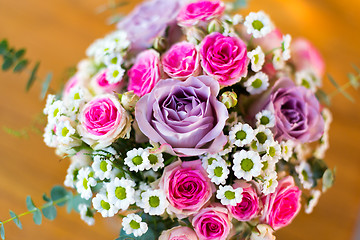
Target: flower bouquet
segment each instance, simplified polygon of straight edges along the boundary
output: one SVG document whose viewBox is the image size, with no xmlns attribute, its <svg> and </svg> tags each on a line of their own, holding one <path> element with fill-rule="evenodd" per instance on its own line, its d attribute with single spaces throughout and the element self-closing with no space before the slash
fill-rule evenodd
<svg viewBox="0 0 360 240">
<path fill-rule="evenodd" d="M 324 63 L 318 51 L 305 39 L 293 39 L 276 28 L 268 15 L 261 11 L 242 16 L 233 12 L 233 6 L 217 0 L 184 1 L 178 0 L 149 0 L 138 6 L 117 24 L 117 30 L 94 42 L 86 51 L 87 58 L 78 64 L 76 73 L 69 79 L 60 95 L 48 95 L 44 113 L 47 117 L 44 139 L 47 146 L 55 148 L 57 155 L 71 159 L 64 184 L 71 191 L 58 187 L 53 190 L 45 208 L 36 208 L 31 199 L 27 199 L 28 209 L 34 213 L 34 220 L 39 219 L 39 214 L 51 219 L 52 206 L 66 204 L 80 213 L 81 218 L 90 225 L 94 224 L 94 214 L 100 214 L 104 217 L 120 216 L 123 220 L 119 239 L 221 239 L 276 239 L 273 232 L 290 224 L 302 207 L 310 214 L 319 198 L 333 183 L 334 171 L 329 169 L 322 159 L 328 147 L 328 130 L 332 118 L 329 110 L 320 103 L 321 95 L 319 91 L 324 73 Z M 13 219 L 18 222 L 18 216 L 14 214 Z"/>
</svg>

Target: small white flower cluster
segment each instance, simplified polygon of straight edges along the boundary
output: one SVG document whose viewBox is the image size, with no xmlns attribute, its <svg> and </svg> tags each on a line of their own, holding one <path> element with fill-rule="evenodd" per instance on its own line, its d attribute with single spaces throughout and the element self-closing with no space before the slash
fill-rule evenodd
<svg viewBox="0 0 360 240">
<path fill-rule="evenodd" d="M 325 157 L 325 153 L 329 147 L 329 135 L 330 125 L 332 121 L 332 115 L 329 109 L 325 108 L 324 108 L 322 112 L 322 115 L 324 119 L 324 133 L 322 137 L 320 139 L 320 143 L 314 153 L 315 157 L 322 159 Z"/>
<path fill-rule="evenodd" d="M 135 171 L 135 172 L 147 170 L 153 169 L 152 170 L 156 171 L 160 168 L 164 168 L 164 160 L 162 154 L 163 153 L 152 153 L 151 148 L 141 149 L 143 148 L 139 148 L 137 149 L 131 149 L 133 150 L 127 152 L 127 156 L 124 160 L 124 162 L 130 169 L 130 171 Z"/>
<path fill-rule="evenodd" d="M 247 29 L 247 33 L 252 35 L 255 38 L 260 38 L 264 37 L 272 31 L 274 27 L 268 15 L 263 12 L 264 11 L 260 11 L 256 13 L 255 12 L 251 12 L 245 19 L 244 25 Z"/>
</svg>

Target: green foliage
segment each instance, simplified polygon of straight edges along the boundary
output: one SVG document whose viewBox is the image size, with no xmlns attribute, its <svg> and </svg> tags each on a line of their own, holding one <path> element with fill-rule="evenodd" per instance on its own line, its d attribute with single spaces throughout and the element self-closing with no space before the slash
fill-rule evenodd
<svg viewBox="0 0 360 240">
<path fill-rule="evenodd" d="M 68 194 L 68 193 L 64 187 L 60 186 L 56 186 L 54 187 L 53 187 L 50 194 L 52 202 L 53 201 L 58 201 L 58 200 L 63 198 L 67 196 Z M 61 206 L 63 206 L 67 203 L 65 202 L 58 202 L 60 203 L 56 203 L 56 205 Z"/>
<path fill-rule="evenodd" d="M 9 210 L 10 214 L 11 217 L 15 219 L 13 220 L 15 224 L 16 224 L 18 228 L 22 229 L 22 225 L 19 219 L 18 215 L 17 215 L 11 210 Z"/>
<path fill-rule="evenodd" d="M 41 62 L 37 62 L 31 72 L 30 76 L 26 85 L 26 91 L 29 91 L 31 87 L 35 81 L 36 80 L 36 76 L 40 63 Z"/>
<path fill-rule="evenodd" d="M 28 62 L 28 60 L 24 59 L 23 58 L 26 52 L 26 50 L 25 49 L 15 50 L 16 49 L 10 47 L 7 40 L 3 39 L 0 43 L 0 55 L 2 55 L 3 59 L 2 67 L 1 67 L 3 71 L 8 71 L 11 67 L 15 73 L 20 72 L 25 69 L 26 66 Z"/>
<path fill-rule="evenodd" d="M 330 74 L 328 74 L 328 78 L 333 85 L 337 90 L 340 93 L 344 96 L 349 100 L 353 102 L 354 102 L 354 100 L 351 96 L 351 95 L 346 92 L 343 87 L 340 87 L 338 83 L 335 80 Z"/>
<path fill-rule="evenodd" d="M 57 211 L 55 207 L 56 206 L 50 205 L 42 209 L 42 214 L 43 212 L 44 217 L 50 220 L 54 220 L 55 219 L 57 215 Z M 49 203 L 53 204 L 53 203 L 51 200 Z"/>
<path fill-rule="evenodd" d="M 4 240 L 5 238 L 5 232 L 4 225 L 1 221 L 0 224 L 0 237 Z"/>
<path fill-rule="evenodd" d="M 246 8 L 248 4 L 248 1 L 250 0 L 234 0 L 233 5 L 234 10 L 237 10 L 241 8 Z"/>
<path fill-rule="evenodd" d="M 48 73 L 42 85 L 41 93 L 40 98 L 43 99 L 45 98 L 46 94 L 48 91 L 50 85 L 51 79 L 52 81 L 52 77 L 53 75 L 51 71 L 50 73 Z"/>
<path fill-rule="evenodd" d="M 322 179 L 323 185 L 323 191 L 325 191 L 333 186 L 335 180 L 335 176 L 336 170 L 334 167 L 334 170 L 328 169 L 324 172 Z"/>
</svg>

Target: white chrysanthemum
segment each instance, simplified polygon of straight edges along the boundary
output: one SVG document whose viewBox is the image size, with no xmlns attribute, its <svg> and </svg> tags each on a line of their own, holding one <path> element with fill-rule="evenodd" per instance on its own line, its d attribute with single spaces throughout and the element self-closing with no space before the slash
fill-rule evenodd
<svg viewBox="0 0 360 240">
<path fill-rule="evenodd" d="M 87 200 L 91 198 L 93 193 L 92 192 L 91 187 L 92 187 L 96 186 L 97 182 L 93 177 L 94 176 L 94 172 L 93 172 L 91 167 L 84 167 L 80 169 L 78 173 L 78 180 L 76 184 L 76 188 L 78 193 L 81 194 L 81 198 L 85 199 Z"/>
<path fill-rule="evenodd" d="M 311 189 L 314 184 L 313 173 L 312 173 L 310 164 L 305 161 L 301 161 L 299 165 L 295 167 L 296 172 L 297 172 L 301 183 L 305 189 Z"/>
<path fill-rule="evenodd" d="M 110 65 L 106 73 L 106 78 L 110 84 L 114 84 L 120 82 L 122 79 L 124 75 L 125 71 L 120 65 Z"/>
<path fill-rule="evenodd" d="M 312 212 L 314 208 L 317 204 L 321 195 L 321 191 L 319 190 L 311 190 L 311 196 L 309 200 L 308 201 L 308 202 L 305 207 L 305 213 L 309 214 L 312 213 Z"/>
<path fill-rule="evenodd" d="M 257 121 L 256 124 L 258 126 L 262 125 L 268 128 L 271 128 L 275 126 L 275 117 L 273 113 L 271 111 L 267 110 L 262 110 L 261 112 L 257 113 L 255 117 Z"/>
<path fill-rule="evenodd" d="M 99 178 L 100 180 L 109 179 L 111 178 L 112 174 L 113 167 L 112 166 L 112 162 L 106 159 L 99 155 L 95 155 L 93 159 L 94 159 L 94 162 L 92 163 L 92 167 L 95 173 L 95 176 Z"/>
<path fill-rule="evenodd" d="M 291 57 L 291 52 L 290 47 L 291 39 L 292 41 L 291 35 L 287 34 L 285 35 L 283 35 L 282 50 L 283 51 L 282 55 L 284 60 L 286 61 L 290 59 Z"/>
<path fill-rule="evenodd" d="M 251 67 L 252 71 L 257 72 L 259 72 L 262 68 L 265 62 L 265 55 L 260 46 L 257 47 L 257 48 L 247 53 L 248 58 L 251 60 Z"/>
<path fill-rule="evenodd" d="M 274 140 L 273 138 L 273 134 L 270 129 L 266 128 L 262 125 L 261 125 L 256 129 L 254 130 L 255 140 L 255 146 L 252 142 L 251 147 L 251 148 L 259 152 L 266 151 L 266 150 L 270 144 L 271 145 Z"/>
<path fill-rule="evenodd" d="M 233 156 L 233 162 L 234 164 L 232 168 L 236 177 L 239 179 L 243 178 L 247 181 L 251 181 L 252 177 L 256 177 L 260 175 L 263 165 L 261 162 L 260 157 L 258 153 L 253 151 L 249 151 L 241 150 L 240 152 L 236 152 Z"/>
<path fill-rule="evenodd" d="M 285 161 L 289 161 L 290 157 L 293 155 L 293 151 L 295 143 L 293 141 L 289 140 L 285 142 L 284 141 L 282 142 L 281 143 L 282 157 Z"/>
<path fill-rule="evenodd" d="M 127 216 L 123 218 L 122 223 L 123 228 L 127 235 L 132 234 L 136 237 L 138 237 L 142 235 L 147 232 L 148 228 L 148 227 L 147 223 L 143 222 L 142 223 L 142 219 L 140 216 L 133 213 L 132 214 L 128 214 Z"/>
<path fill-rule="evenodd" d="M 202 165 L 204 169 L 207 169 L 209 165 L 210 165 L 215 161 L 224 161 L 224 159 L 218 154 L 205 154 L 207 155 L 200 156 L 201 162 L 202 160 Z"/>
<path fill-rule="evenodd" d="M 329 135 L 326 129 L 323 135 L 320 139 L 320 144 L 316 149 L 314 153 L 314 155 L 316 158 L 323 159 L 325 156 L 325 154 L 329 147 L 330 146 L 329 141 Z"/>
<path fill-rule="evenodd" d="M 297 72 L 296 71 L 295 77 L 295 81 L 297 85 L 302 86 L 306 88 L 311 90 L 312 92 L 316 92 L 316 85 L 313 79 L 313 75 L 311 72 L 304 70 L 303 71 Z"/>
<path fill-rule="evenodd" d="M 106 194 L 107 193 L 99 192 L 101 193 L 97 193 L 95 197 L 92 200 L 93 206 L 100 214 L 101 212 L 102 217 L 111 217 L 115 215 L 119 210 L 114 204 L 110 203 L 110 202 Z"/>
<path fill-rule="evenodd" d="M 142 200 L 144 208 L 144 212 L 149 214 L 152 215 L 160 215 L 164 213 L 169 204 L 163 191 L 159 189 L 154 190 L 150 189 L 143 192 L 141 195 Z"/>
<path fill-rule="evenodd" d="M 324 127 L 325 132 L 326 132 L 330 129 L 330 125 L 333 119 L 332 115 L 329 109 L 328 108 L 324 108 L 322 111 L 322 115 L 324 119 L 325 126 Z"/>
<path fill-rule="evenodd" d="M 247 144 L 250 144 L 253 140 L 255 136 L 254 133 L 254 131 L 250 125 L 241 123 L 239 123 L 234 126 L 231 129 L 229 133 L 229 139 L 231 143 L 239 147 L 242 147 Z"/>
<path fill-rule="evenodd" d="M 278 187 L 277 175 L 276 171 L 272 171 L 264 177 L 264 181 L 261 186 L 261 190 L 264 195 L 267 195 L 275 192 L 277 185 Z"/>
<path fill-rule="evenodd" d="M 221 160 L 217 161 L 213 161 L 211 165 L 208 166 L 206 170 L 207 170 L 208 175 L 212 182 L 213 182 L 218 185 L 227 183 L 226 182 L 226 180 L 230 172 L 225 161 L 226 160 Z"/>
<path fill-rule="evenodd" d="M 94 225 L 95 221 L 93 213 L 89 207 L 85 204 L 79 204 L 78 207 L 78 211 L 79 209 L 81 219 L 86 223 L 91 226 L 92 225 Z"/>
<path fill-rule="evenodd" d="M 285 65 L 285 62 L 282 54 L 282 50 L 281 49 L 277 49 L 273 51 L 273 57 L 272 62 L 275 70 L 280 70 L 284 69 Z"/>
<path fill-rule="evenodd" d="M 78 179 L 78 175 L 79 171 L 82 167 L 86 166 L 86 163 L 83 163 L 79 161 L 73 161 L 70 165 L 68 169 L 67 170 L 67 174 L 65 178 L 64 184 L 66 187 L 75 188 L 75 183 L 76 183 Z"/>
<path fill-rule="evenodd" d="M 58 141 L 57 136 L 55 131 L 56 129 L 56 121 L 51 121 L 49 122 L 48 122 L 45 128 L 43 136 L 45 144 L 49 147 L 57 147 L 58 145 Z"/>
<path fill-rule="evenodd" d="M 58 138 L 57 138 L 60 143 L 63 144 L 67 145 L 74 141 L 74 140 L 72 137 L 76 132 L 77 131 L 73 128 L 71 124 L 70 119 L 62 119 L 57 123 L 56 128 L 56 134 Z"/>
<path fill-rule="evenodd" d="M 148 168 L 149 168 L 150 163 L 147 157 L 146 156 L 145 150 L 141 148 L 137 149 L 133 149 L 127 152 L 127 156 L 124 160 L 124 162 L 130 169 L 130 171 L 136 171 L 134 172 L 143 171 Z"/>
<path fill-rule="evenodd" d="M 163 156 L 161 152 L 159 153 L 151 153 L 151 149 L 153 148 L 146 148 L 142 156 L 148 160 L 149 164 L 146 169 L 146 170 L 150 170 L 151 169 L 155 171 L 156 171 L 160 168 L 163 168 L 164 166 L 164 161 Z"/>
<path fill-rule="evenodd" d="M 246 91 L 250 93 L 251 95 L 258 94 L 266 90 L 269 86 L 269 78 L 266 74 L 262 72 L 258 72 L 253 76 L 248 79 L 244 84 L 245 88 L 246 86 Z"/>
<path fill-rule="evenodd" d="M 108 41 L 111 46 L 112 44 L 112 50 L 113 48 L 115 52 L 123 52 L 126 50 L 127 50 L 131 43 L 129 40 L 126 32 L 122 30 L 118 30 L 109 34 L 105 37 L 106 41 Z"/>
<path fill-rule="evenodd" d="M 121 54 L 115 52 L 111 52 L 113 53 L 110 53 L 106 55 L 105 54 L 104 61 L 105 65 L 109 66 L 113 65 L 118 66 L 122 65 L 124 61 L 122 56 L 121 55 Z"/>
<path fill-rule="evenodd" d="M 47 97 L 45 108 L 44 107 L 43 112 L 46 116 L 48 114 L 49 108 L 56 100 L 56 95 L 50 94 L 48 94 Z"/>
<path fill-rule="evenodd" d="M 48 113 L 48 122 L 53 121 L 55 119 L 59 118 L 59 117 L 67 112 L 67 110 L 65 106 L 63 101 L 61 100 L 56 100 L 54 103 L 49 106 Z"/>
<path fill-rule="evenodd" d="M 151 190 L 152 189 L 148 184 L 144 182 L 140 182 L 139 189 L 135 191 L 135 201 L 137 206 L 141 208 L 144 208 L 144 206 L 141 195 L 142 193 L 148 190 Z"/>
<path fill-rule="evenodd" d="M 261 163 L 263 164 L 262 171 L 262 175 L 264 176 L 268 175 L 272 172 L 275 171 L 276 167 L 276 163 L 278 162 L 278 159 L 273 158 L 268 155 L 263 155 L 265 156 L 261 157 Z"/>
<path fill-rule="evenodd" d="M 75 120 L 80 108 L 84 103 L 85 105 L 85 100 L 90 98 L 90 93 L 86 90 L 83 88 L 79 86 L 76 86 L 72 88 L 67 96 L 65 101 L 65 105 L 68 111 L 67 114 L 74 120 Z"/>
<path fill-rule="evenodd" d="M 116 177 L 116 178 L 107 183 L 106 186 L 109 202 L 113 204 L 118 208 L 123 210 L 127 210 L 130 205 L 135 203 L 135 187 L 136 185 L 134 181 L 124 178 L 120 179 Z"/>
<path fill-rule="evenodd" d="M 272 143 L 271 143 L 267 146 L 266 153 L 269 156 L 274 159 L 276 159 L 276 163 L 281 157 L 281 148 L 280 144 L 276 141 L 272 141 Z"/>
<path fill-rule="evenodd" d="M 216 198 L 218 198 L 220 200 L 221 204 L 225 206 L 228 205 L 235 206 L 242 201 L 242 195 L 243 189 L 239 187 L 239 188 L 234 189 L 233 187 L 228 185 L 224 186 L 221 186 L 220 184 L 219 188 L 216 193 Z"/>
<path fill-rule="evenodd" d="M 255 12 L 251 12 L 245 19 L 244 26 L 246 27 L 248 35 L 249 34 L 253 34 L 251 35 L 255 38 L 260 38 L 265 36 L 270 33 L 273 29 L 273 25 L 268 15 L 263 12 L 264 11 L 260 11 L 256 13 Z"/>
</svg>

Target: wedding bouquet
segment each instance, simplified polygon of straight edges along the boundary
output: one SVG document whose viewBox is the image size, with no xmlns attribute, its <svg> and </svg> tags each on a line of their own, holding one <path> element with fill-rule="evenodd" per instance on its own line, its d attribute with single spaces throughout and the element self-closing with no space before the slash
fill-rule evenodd
<svg viewBox="0 0 360 240">
<path fill-rule="evenodd" d="M 140 5 L 117 24 L 117 30 L 94 42 L 86 51 L 87 58 L 78 64 L 76 73 L 66 84 L 60 95 L 48 95 L 44 112 L 48 120 L 43 139 L 49 147 L 56 148 L 56 154 L 71 159 L 64 185 L 75 190 L 82 198 L 77 207 L 82 219 L 90 225 L 94 224 L 94 214 L 100 213 L 103 217 L 122 216 L 122 228 L 119 239 L 219 239 L 275 239 L 274 231 L 290 224 L 302 207 L 310 214 L 321 194 L 331 186 L 334 172 L 322 161 L 329 144 L 328 135 L 331 113 L 318 100 L 324 72 L 324 63 L 318 51 L 306 39 L 295 39 L 276 28 L 268 15 L 261 11 L 245 15 L 233 14 L 232 6 L 217 0 L 184 1 L 178 0 L 151 0 Z"/>
</svg>

